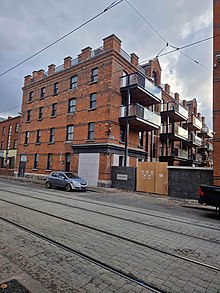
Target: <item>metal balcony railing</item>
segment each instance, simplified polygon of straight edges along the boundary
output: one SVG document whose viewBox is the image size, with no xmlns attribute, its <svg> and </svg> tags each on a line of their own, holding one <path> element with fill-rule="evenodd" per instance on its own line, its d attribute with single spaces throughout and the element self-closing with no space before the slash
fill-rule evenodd
<svg viewBox="0 0 220 293">
<path fill-rule="evenodd" d="M 193 142 L 193 144 L 195 144 L 199 146 L 203 145 L 202 144 L 202 138 L 199 137 L 193 133 L 190 133 L 189 136 L 189 140 Z"/>
<path fill-rule="evenodd" d="M 162 92 L 160 87 L 159 87 L 155 85 L 149 80 L 144 76 L 142 74 L 135 72 L 137 73 L 129 74 L 131 75 L 122 76 L 120 80 L 120 86 L 121 88 L 131 86 L 137 85 L 136 86 L 141 88 L 155 97 L 160 101 L 161 101 Z"/>
<path fill-rule="evenodd" d="M 161 123 L 161 116 L 158 114 L 154 112 L 153 112 L 146 108 L 138 104 L 128 105 L 128 114 L 127 111 L 127 106 L 122 106 L 120 107 L 120 111 L 119 118 L 132 117 L 132 116 L 137 117 L 138 117 L 159 127 L 160 127 Z"/>
<path fill-rule="evenodd" d="M 173 148 L 169 147 L 167 149 L 165 148 L 160 148 L 160 156 L 173 156 L 183 159 L 188 159 L 188 151 L 184 149 L 177 148 Z"/>
<path fill-rule="evenodd" d="M 161 104 L 161 112 L 169 111 L 173 110 L 177 112 L 181 115 L 187 119 L 188 119 L 189 115 L 189 114 L 188 110 L 184 108 L 184 107 L 177 103 L 163 103 L 165 104 Z"/>
<path fill-rule="evenodd" d="M 198 129 L 202 129 L 202 121 L 201 121 L 196 117 L 194 115 L 190 115 L 188 121 L 186 122 L 194 124 Z"/>
<path fill-rule="evenodd" d="M 176 124 L 172 123 L 174 124 L 164 125 L 162 125 L 161 128 L 161 134 L 172 134 L 185 138 L 187 141 L 188 137 L 188 130 L 185 129 Z"/>
</svg>

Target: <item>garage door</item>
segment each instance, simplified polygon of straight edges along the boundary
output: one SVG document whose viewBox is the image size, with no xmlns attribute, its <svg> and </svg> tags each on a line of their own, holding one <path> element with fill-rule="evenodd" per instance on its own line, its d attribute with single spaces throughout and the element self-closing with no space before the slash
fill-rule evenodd
<svg viewBox="0 0 220 293">
<path fill-rule="evenodd" d="M 97 186 L 98 181 L 99 169 L 99 160 L 100 154 L 98 153 L 80 153 L 79 156 L 79 161 L 78 172 L 79 176 L 85 178 L 90 186 Z"/>
</svg>

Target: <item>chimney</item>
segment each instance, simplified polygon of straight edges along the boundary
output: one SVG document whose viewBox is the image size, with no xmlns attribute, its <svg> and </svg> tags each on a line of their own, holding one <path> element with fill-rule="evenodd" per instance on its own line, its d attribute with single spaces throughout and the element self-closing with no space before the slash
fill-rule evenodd
<svg viewBox="0 0 220 293">
<path fill-rule="evenodd" d="M 181 102 L 183 103 L 183 107 L 188 108 L 187 103 L 187 102 L 188 101 L 184 100 Z"/>
<path fill-rule="evenodd" d="M 44 78 L 44 71 L 45 70 L 41 69 L 37 71 L 38 75 L 37 79 L 40 80 Z"/>
<path fill-rule="evenodd" d="M 34 82 L 35 81 L 37 80 L 38 75 L 37 71 L 33 71 L 32 74 Z"/>
<path fill-rule="evenodd" d="M 169 95 L 170 93 L 170 85 L 169 84 L 165 84 L 165 93 L 166 91 Z"/>
<path fill-rule="evenodd" d="M 55 73 L 55 69 L 56 65 L 52 64 L 48 66 L 48 76 L 49 76 Z"/>
<path fill-rule="evenodd" d="M 67 56 L 69 57 L 64 58 L 64 69 L 70 68 L 71 66 L 72 57 L 71 56 Z"/>
<path fill-rule="evenodd" d="M 91 49 L 92 51 L 91 47 L 87 47 L 81 50 L 81 61 L 85 61 L 91 58 Z"/>
<path fill-rule="evenodd" d="M 133 54 L 130 54 L 131 58 L 131 63 L 136 67 L 138 67 L 139 59 L 139 58 L 135 53 L 131 53 Z"/>
<path fill-rule="evenodd" d="M 202 119 L 202 123 L 205 124 L 205 117 L 203 116 L 200 118 Z"/>
<path fill-rule="evenodd" d="M 200 121 L 201 117 L 201 113 L 197 113 L 197 117 Z"/>
<path fill-rule="evenodd" d="M 120 53 L 121 49 L 121 41 L 118 37 L 113 34 L 103 39 L 103 51 L 114 50 L 119 53 Z"/>
<path fill-rule="evenodd" d="M 24 86 L 26 86 L 30 84 L 32 79 L 32 76 L 30 75 L 28 75 L 24 77 Z"/>
<path fill-rule="evenodd" d="M 175 99 L 179 104 L 179 94 L 178 93 L 174 93 Z"/>
</svg>

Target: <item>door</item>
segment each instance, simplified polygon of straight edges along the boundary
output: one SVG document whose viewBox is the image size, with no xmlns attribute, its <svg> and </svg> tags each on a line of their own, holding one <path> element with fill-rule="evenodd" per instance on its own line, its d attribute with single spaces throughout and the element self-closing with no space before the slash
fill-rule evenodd
<svg viewBox="0 0 220 293">
<path fill-rule="evenodd" d="M 90 186 L 97 186 L 99 173 L 99 162 L 100 154 L 98 153 L 80 153 L 79 156 L 78 175 L 83 178 L 85 178 Z"/>
<path fill-rule="evenodd" d="M 27 156 L 28 155 L 22 154 L 20 156 L 19 170 L 18 173 L 18 177 L 24 177 L 25 173 L 26 166 Z"/>
<path fill-rule="evenodd" d="M 70 167 L 71 155 L 70 153 L 66 153 L 65 156 L 65 171 L 68 172 L 70 171 Z"/>
</svg>

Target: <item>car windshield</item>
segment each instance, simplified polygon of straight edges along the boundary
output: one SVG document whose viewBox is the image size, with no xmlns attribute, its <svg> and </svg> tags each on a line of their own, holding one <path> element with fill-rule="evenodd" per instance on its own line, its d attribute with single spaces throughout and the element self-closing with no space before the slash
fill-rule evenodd
<svg viewBox="0 0 220 293">
<path fill-rule="evenodd" d="M 78 178 L 78 176 L 77 176 L 72 173 L 65 173 L 65 175 L 69 178 Z"/>
</svg>

